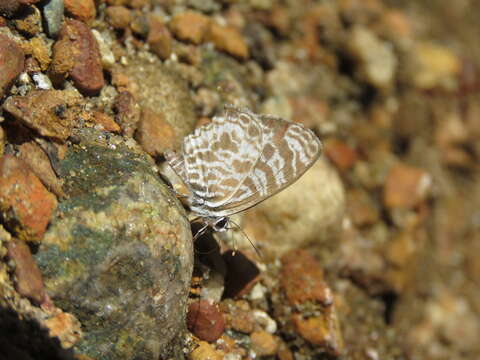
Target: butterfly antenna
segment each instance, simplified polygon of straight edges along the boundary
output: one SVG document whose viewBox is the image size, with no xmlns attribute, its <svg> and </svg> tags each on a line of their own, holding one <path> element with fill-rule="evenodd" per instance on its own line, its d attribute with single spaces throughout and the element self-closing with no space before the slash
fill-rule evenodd
<svg viewBox="0 0 480 360">
<path fill-rule="evenodd" d="M 258 249 L 247 235 L 241 228 L 237 223 L 230 219 L 228 223 L 232 223 L 235 227 L 237 229 L 241 232 L 243 236 L 245 236 L 259 257 L 259 258 L 263 259 L 262 253 L 261 253 L 260 249 Z M 236 248 L 234 248 L 233 255 L 235 254 Z M 231 227 L 230 229 L 232 229 Z"/>
</svg>

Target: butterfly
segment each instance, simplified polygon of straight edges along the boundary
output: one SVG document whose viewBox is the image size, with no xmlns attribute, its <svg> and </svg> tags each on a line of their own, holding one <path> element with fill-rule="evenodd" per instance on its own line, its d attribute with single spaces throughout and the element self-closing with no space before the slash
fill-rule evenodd
<svg viewBox="0 0 480 360">
<path fill-rule="evenodd" d="M 226 105 L 224 115 L 214 117 L 210 123 L 196 129 L 192 134 L 185 137 L 180 152 L 171 151 L 165 152 L 165 157 L 170 166 L 185 184 L 189 192 L 186 200 L 190 210 L 206 225 L 198 232 L 203 232 L 208 226 L 215 231 L 224 231 L 228 230 L 229 216 L 250 208 L 272 196 L 293 183 L 309 169 L 321 155 L 323 145 L 314 133 L 300 124 L 287 121 L 281 118 L 269 115 L 258 115 L 245 108 L 238 108 L 232 105 Z"/>
</svg>

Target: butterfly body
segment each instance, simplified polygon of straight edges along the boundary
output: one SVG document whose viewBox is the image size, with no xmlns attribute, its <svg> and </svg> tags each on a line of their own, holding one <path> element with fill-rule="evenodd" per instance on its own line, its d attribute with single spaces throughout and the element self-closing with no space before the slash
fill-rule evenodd
<svg viewBox="0 0 480 360">
<path fill-rule="evenodd" d="M 165 156 L 169 164 L 186 185 L 190 193 L 187 199 L 190 210 L 216 231 L 225 231 L 228 226 L 228 217 L 251 207 L 275 194 L 294 182 L 317 160 L 321 153 L 321 143 L 314 133 L 299 124 L 293 123 L 274 116 L 258 115 L 246 109 L 241 109 L 231 106 L 226 106 L 225 115 L 218 117 L 214 117 L 211 123 L 196 129 L 194 133 L 184 138 L 181 152 L 167 152 Z"/>
</svg>

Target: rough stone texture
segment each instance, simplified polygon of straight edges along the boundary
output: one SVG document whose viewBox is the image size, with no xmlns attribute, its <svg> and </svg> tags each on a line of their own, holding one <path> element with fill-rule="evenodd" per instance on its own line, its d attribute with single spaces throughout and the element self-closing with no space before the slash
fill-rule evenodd
<svg viewBox="0 0 480 360">
<path fill-rule="evenodd" d="M 60 164 L 59 173 L 65 181 L 64 188 L 69 198 L 60 204 L 59 213 L 63 215 L 57 218 L 50 228 L 36 256 L 37 261 L 43 273 L 48 294 L 62 309 L 72 312 L 81 322 L 84 335 L 76 350 L 95 359 L 152 359 L 165 358 L 184 325 L 186 303 L 192 270 L 193 254 L 190 227 L 182 208 L 171 192 L 152 170 L 153 163 L 147 159 L 138 147 L 127 146 L 120 137 L 93 130 L 84 130 L 76 135 L 80 144 L 71 148 L 66 157 Z"/>
<path fill-rule="evenodd" d="M 96 14 L 95 0 L 64 0 L 65 11 L 71 16 L 76 19 L 86 22 L 90 20 L 95 18 Z"/>
<path fill-rule="evenodd" d="M 53 51 L 53 59 L 50 70 L 51 74 L 57 82 L 67 75 L 72 79 L 76 87 L 82 94 L 90 96 L 98 94 L 104 85 L 104 80 L 100 52 L 98 44 L 89 27 L 80 21 L 72 19 L 67 19 L 64 24 L 59 34 L 59 40 L 54 44 Z"/>
<path fill-rule="evenodd" d="M 70 135 L 75 122 L 79 109 L 77 105 L 81 99 L 76 92 L 69 90 L 33 90 L 25 96 L 13 96 L 7 99 L 3 105 L 4 110 L 10 113 L 19 121 L 26 126 L 37 131 L 40 135 L 53 138 L 62 141 L 66 140 Z"/>
<path fill-rule="evenodd" d="M 27 240 L 40 241 L 56 207 L 57 203 L 55 196 L 46 190 L 44 186 L 26 164 L 11 155 L 4 155 L 0 160 L 0 209 L 2 213 L 3 219 L 8 228 L 19 238 L 23 240 Z"/>
<path fill-rule="evenodd" d="M 0 99 L 4 96 L 5 92 L 9 89 L 16 77 L 23 71 L 24 65 L 24 54 L 20 46 L 15 42 L 9 38 L 3 35 L 0 35 Z"/>
</svg>

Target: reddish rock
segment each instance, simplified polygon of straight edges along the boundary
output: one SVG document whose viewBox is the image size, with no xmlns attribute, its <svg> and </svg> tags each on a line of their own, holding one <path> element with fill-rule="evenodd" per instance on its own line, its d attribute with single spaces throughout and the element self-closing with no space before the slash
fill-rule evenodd
<svg viewBox="0 0 480 360">
<path fill-rule="evenodd" d="M 123 6 L 110 6 L 105 10 L 107 22 L 115 29 L 124 29 L 128 28 L 133 19 L 132 14 L 130 10 Z"/>
<path fill-rule="evenodd" d="M 254 331 L 250 336 L 251 342 L 251 346 L 256 355 L 260 357 L 265 356 L 273 356 L 277 353 L 278 349 L 278 344 L 277 340 L 274 336 L 269 333 L 265 331 Z"/>
<path fill-rule="evenodd" d="M 164 119 L 163 115 L 156 113 L 149 109 L 143 109 L 142 116 L 135 134 L 135 138 L 147 153 L 153 156 L 157 156 L 163 154 L 166 150 L 174 148 L 175 140 L 175 135 L 173 127 Z"/>
<path fill-rule="evenodd" d="M 92 116 L 93 121 L 103 129 L 103 130 L 115 133 L 120 133 L 121 129 L 119 125 L 116 123 L 112 117 L 105 113 L 100 111 L 93 111 Z"/>
<path fill-rule="evenodd" d="M 391 168 L 387 176 L 383 196 L 384 205 L 388 208 L 412 208 L 420 204 L 427 196 L 431 186 L 432 182 L 431 176 L 426 171 L 422 169 L 399 163 Z"/>
<path fill-rule="evenodd" d="M 0 98 L 2 98 L 13 83 L 16 78 L 24 69 L 24 54 L 22 48 L 15 42 L 9 38 L 3 35 L 0 35 Z"/>
<path fill-rule="evenodd" d="M 4 155 L 0 160 L 0 209 L 7 227 L 11 229 L 20 239 L 28 241 L 39 241 L 42 237 L 57 205 L 56 197 L 48 191 L 28 166 L 18 159 L 10 155 Z"/>
<path fill-rule="evenodd" d="M 120 125 L 123 134 L 130 137 L 133 135 L 137 127 L 137 124 L 140 119 L 141 113 L 141 109 L 139 105 L 129 91 L 121 91 L 114 100 L 113 109 L 116 115 L 115 118 L 116 123 Z"/>
<path fill-rule="evenodd" d="M 80 340 L 81 336 L 81 326 L 79 321 L 71 314 L 60 311 L 54 316 L 43 321 L 43 325 L 45 325 L 49 331 L 50 337 L 57 337 L 61 343 L 64 348 L 70 348 L 74 345 Z"/>
<path fill-rule="evenodd" d="M 149 34 L 148 32 L 147 42 L 149 45 L 152 52 L 156 54 L 160 59 L 164 60 L 169 58 L 172 52 L 172 37 L 169 30 L 165 25 L 159 18 L 155 16 L 151 16 L 150 19 Z"/>
<path fill-rule="evenodd" d="M 22 143 L 18 148 L 18 157 L 25 163 L 30 166 L 30 168 L 35 174 L 49 190 L 59 197 L 64 197 L 65 195 L 62 189 L 62 184 L 53 169 L 49 158 L 42 148 L 34 141 Z"/>
<path fill-rule="evenodd" d="M 218 339 L 223 334 L 225 327 L 225 323 L 223 315 L 215 304 L 211 304 L 208 300 L 201 300 L 190 304 L 187 314 L 187 326 L 190 331 L 201 340 L 212 342 Z"/>
<path fill-rule="evenodd" d="M 335 139 L 331 139 L 326 141 L 324 145 L 324 150 L 326 155 L 333 163 L 339 170 L 344 171 L 350 170 L 358 159 L 357 152 L 352 148 L 343 142 L 339 140 Z"/>
<path fill-rule="evenodd" d="M 222 26 L 212 22 L 206 35 L 206 40 L 210 41 L 214 44 L 216 49 L 223 51 L 231 55 L 241 59 L 247 59 L 249 56 L 249 51 L 248 46 L 245 39 L 242 34 L 240 34 L 236 28 L 226 26 Z"/>
<path fill-rule="evenodd" d="M 64 4 L 65 10 L 70 16 L 76 19 L 86 22 L 95 18 L 96 14 L 96 9 L 94 0 L 64 0 Z"/>
<path fill-rule="evenodd" d="M 281 285 L 291 306 L 295 306 L 309 302 L 319 303 L 325 305 L 331 304 L 333 300 L 333 296 L 332 292 L 325 282 L 323 271 L 319 263 L 306 250 L 294 250 L 285 254 L 282 258 L 282 268 L 280 278 Z"/>
<path fill-rule="evenodd" d="M 172 19 L 169 24 L 170 28 L 175 36 L 180 40 L 189 41 L 195 44 L 200 44 L 203 40 L 207 32 L 210 25 L 211 19 L 199 13 L 189 11 L 177 14 Z"/>
<path fill-rule="evenodd" d="M 67 90 L 33 90 L 25 96 L 12 96 L 5 101 L 3 108 L 26 126 L 37 131 L 40 135 L 53 138 L 62 141 L 66 140 L 70 135 L 79 110 L 76 105 L 79 103 L 80 99 L 76 92 Z"/>
<path fill-rule="evenodd" d="M 73 81 L 77 89 L 84 95 L 93 96 L 98 94 L 104 85 L 104 80 L 101 60 L 101 56 L 98 45 L 89 27 L 80 21 L 67 18 L 60 32 L 58 41 L 54 44 L 53 51 L 53 61 L 50 70 L 53 81 L 57 82 L 68 75 Z"/>
<path fill-rule="evenodd" d="M 39 304 L 40 304 L 44 301 L 46 293 L 45 292 L 44 285 L 41 273 L 30 251 L 30 249 L 24 241 L 14 239 L 8 242 L 8 256 L 15 264 L 16 289 L 21 295 L 29 298 Z"/>
</svg>

